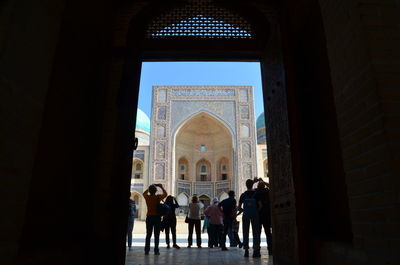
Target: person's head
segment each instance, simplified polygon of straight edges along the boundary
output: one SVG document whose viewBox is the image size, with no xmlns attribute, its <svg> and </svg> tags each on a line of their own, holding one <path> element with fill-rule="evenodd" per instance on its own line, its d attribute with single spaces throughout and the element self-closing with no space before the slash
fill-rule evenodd
<svg viewBox="0 0 400 265">
<path fill-rule="evenodd" d="M 263 181 L 259 181 L 257 185 L 258 186 L 256 187 L 261 189 L 265 188 L 265 183 Z"/>
<path fill-rule="evenodd" d="M 198 203 L 198 197 L 197 196 L 193 196 L 192 199 L 192 203 Z"/>
<path fill-rule="evenodd" d="M 246 182 L 246 186 L 248 190 L 251 190 L 253 187 L 254 181 L 251 179 L 247 179 Z"/>
<path fill-rule="evenodd" d="M 232 190 L 231 189 L 228 193 L 228 196 L 232 198 L 235 197 L 235 192 Z"/>
<path fill-rule="evenodd" d="M 173 204 L 173 198 L 170 194 L 169 197 L 168 195 L 165 201 L 166 204 Z"/>
<path fill-rule="evenodd" d="M 214 197 L 212 201 L 213 204 L 215 204 L 219 203 L 219 201 L 217 197 Z"/>
<path fill-rule="evenodd" d="M 157 187 L 153 184 L 149 186 L 149 192 L 151 195 L 155 195 L 157 191 Z"/>
</svg>

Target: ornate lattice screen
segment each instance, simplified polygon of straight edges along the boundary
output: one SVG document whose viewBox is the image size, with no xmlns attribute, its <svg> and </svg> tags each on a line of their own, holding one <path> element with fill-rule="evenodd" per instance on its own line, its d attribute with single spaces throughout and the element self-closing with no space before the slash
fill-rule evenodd
<svg viewBox="0 0 400 265">
<path fill-rule="evenodd" d="M 250 24 L 243 18 L 237 14 L 229 10 L 214 5 L 211 0 L 190 0 L 185 6 L 174 9 L 155 18 L 148 27 L 146 37 L 152 39 L 188 38 L 201 38 L 232 39 L 254 39 L 254 32 L 252 32 Z"/>
</svg>

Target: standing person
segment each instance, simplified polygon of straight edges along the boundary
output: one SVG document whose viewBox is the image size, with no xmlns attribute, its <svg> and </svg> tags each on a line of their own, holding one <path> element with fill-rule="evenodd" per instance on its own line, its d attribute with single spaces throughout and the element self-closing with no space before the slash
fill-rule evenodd
<svg viewBox="0 0 400 265">
<path fill-rule="evenodd" d="M 134 221 L 136 210 L 136 205 L 134 200 L 130 199 L 129 200 L 129 210 L 128 219 L 127 238 L 129 251 L 131 249 L 132 245 L 132 234 L 134 226 Z"/>
<path fill-rule="evenodd" d="M 176 242 L 176 227 L 177 221 L 175 211 L 175 209 L 179 208 L 179 205 L 175 197 L 174 197 L 170 195 L 165 199 L 165 204 L 169 206 L 169 209 L 168 214 L 163 217 L 163 221 L 165 225 L 165 231 L 167 248 L 169 249 L 170 247 L 169 231 L 171 230 L 173 244 L 173 248 L 180 249 Z"/>
<path fill-rule="evenodd" d="M 223 213 L 220 208 L 218 204 L 218 200 L 219 199 L 215 198 L 212 201 L 212 205 L 208 206 L 204 213 L 209 219 L 209 231 L 210 229 L 209 237 L 209 241 L 212 241 L 209 243 L 209 247 L 212 248 L 215 246 L 218 246 L 218 243 L 221 247 L 225 246 L 223 244 Z"/>
<path fill-rule="evenodd" d="M 240 240 L 238 232 L 239 232 L 240 223 L 241 222 L 237 221 L 237 216 L 241 214 L 241 212 L 238 212 L 238 208 L 237 206 L 235 210 L 234 219 L 232 225 L 232 233 L 236 244 L 238 244 L 239 248 L 242 248 L 243 245 L 241 241 Z"/>
<path fill-rule="evenodd" d="M 261 202 L 261 207 L 259 210 L 259 215 L 260 219 L 259 228 L 260 236 L 261 234 L 262 226 L 266 235 L 268 254 L 272 256 L 272 244 L 271 223 L 271 215 L 270 202 L 269 189 L 267 183 L 266 183 L 261 180 L 258 183 L 256 191 L 257 192 L 257 196 Z"/>
<path fill-rule="evenodd" d="M 193 203 L 189 203 L 188 224 L 189 235 L 188 238 L 188 248 L 191 248 L 193 235 L 193 228 L 195 228 L 197 244 L 197 248 L 201 248 L 201 222 L 200 209 L 204 207 L 202 203 L 198 201 L 198 197 L 193 195 L 192 202 Z"/>
<path fill-rule="evenodd" d="M 250 224 L 251 222 L 253 237 L 253 247 L 254 251 L 253 253 L 253 257 L 257 258 L 261 256 L 260 253 L 260 243 L 259 220 L 259 216 L 258 212 L 261 205 L 259 201 L 253 188 L 254 181 L 252 179 L 248 179 L 246 182 L 247 191 L 241 194 L 239 201 L 239 209 L 242 209 L 243 213 L 242 223 L 243 222 L 242 228 L 243 230 L 243 246 L 245 250 L 244 258 L 249 256 L 249 232 Z"/>
<path fill-rule="evenodd" d="M 159 247 L 159 237 L 160 233 L 161 217 L 157 211 L 157 207 L 161 200 L 167 197 L 167 193 L 162 184 L 154 184 L 150 185 L 148 189 L 144 191 L 143 195 L 146 201 L 147 206 L 146 229 L 145 253 L 145 255 L 148 255 L 150 250 L 150 242 L 152 233 L 154 227 L 154 244 L 155 242 L 154 253 L 156 255 L 160 255 L 158 245 Z M 157 187 L 160 187 L 164 193 L 161 195 L 156 195 Z"/>
<path fill-rule="evenodd" d="M 236 202 L 235 196 L 235 192 L 231 189 L 228 193 L 228 198 L 222 201 L 219 205 L 222 209 L 224 214 L 223 221 L 224 226 L 223 231 L 223 237 L 221 250 L 225 251 L 229 249 L 226 248 L 226 237 L 228 233 L 232 233 L 232 225 L 235 218 Z M 236 241 L 232 235 L 232 240 L 231 245 L 235 245 Z"/>
</svg>

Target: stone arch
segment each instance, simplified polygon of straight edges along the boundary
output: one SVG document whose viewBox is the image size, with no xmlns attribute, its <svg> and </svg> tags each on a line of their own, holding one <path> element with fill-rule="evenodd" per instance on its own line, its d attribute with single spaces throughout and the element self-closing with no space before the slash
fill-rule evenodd
<svg viewBox="0 0 400 265">
<path fill-rule="evenodd" d="M 132 178 L 135 179 L 143 179 L 144 166 L 144 162 L 140 159 L 136 158 L 134 160 L 133 158 L 132 169 Z"/>
<path fill-rule="evenodd" d="M 181 206 L 187 206 L 189 203 L 189 195 L 185 194 L 187 193 L 181 192 L 183 193 L 180 193 L 177 197 L 178 204 Z"/>
<path fill-rule="evenodd" d="M 183 156 L 178 159 L 176 174 L 177 172 L 177 176 L 176 179 L 183 180 L 190 180 L 189 171 L 190 173 L 189 160 L 185 157 L 187 156 Z"/>
<path fill-rule="evenodd" d="M 231 164 L 228 158 L 224 156 L 220 158 L 217 163 L 217 180 L 229 180 L 231 176 Z"/>
<path fill-rule="evenodd" d="M 141 219 L 145 218 L 147 209 L 146 203 L 142 194 L 138 192 L 134 191 L 131 191 L 131 195 L 130 198 L 135 201 L 136 205 L 136 209 L 135 218 L 137 218 Z"/>
<path fill-rule="evenodd" d="M 204 209 L 211 204 L 212 198 L 206 194 L 201 194 L 203 195 L 198 196 L 200 203 L 201 201 L 204 205 Z"/>
<path fill-rule="evenodd" d="M 211 181 L 211 165 L 212 165 L 210 161 L 204 158 L 201 158 L 196 164 L 196 180 L 199 181 Z"/>
</svg>

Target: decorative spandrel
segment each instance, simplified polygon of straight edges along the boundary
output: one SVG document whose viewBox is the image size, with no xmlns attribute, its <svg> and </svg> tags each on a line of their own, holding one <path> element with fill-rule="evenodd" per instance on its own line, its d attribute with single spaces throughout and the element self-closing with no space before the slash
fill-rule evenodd
<svg viewBox="0 0 400 265">
<path fill-rule="evenodd" d="M 146 37 L 152 39 L 168 39 L 175 38 L 206 39 L 254 39 L 254 34 L 249 23 L 236 13 L 230 10 L 216 6 L 211 0 L 192 0 L 182 7 L 178 7 L 155 18 L 148 27 Z"/>
</svg>

